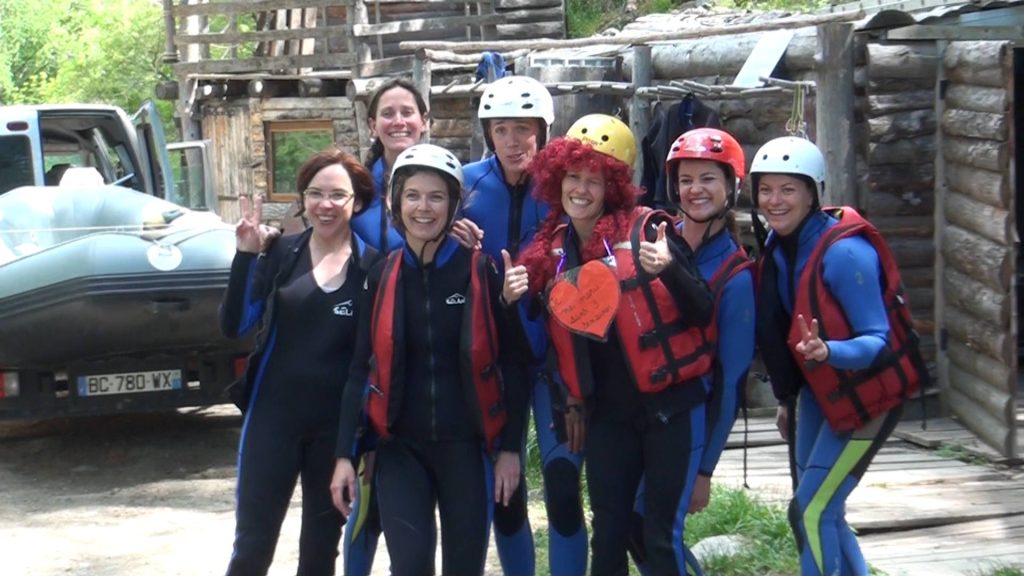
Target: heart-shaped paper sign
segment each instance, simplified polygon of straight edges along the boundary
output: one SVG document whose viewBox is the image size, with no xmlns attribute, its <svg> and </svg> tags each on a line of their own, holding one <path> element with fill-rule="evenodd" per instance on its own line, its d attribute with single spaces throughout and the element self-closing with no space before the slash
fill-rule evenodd
<svg viewBox="0 0 1024 576">
<path fill-rule="evenodd" d="M 619 283 L 613 270 L 600 260 L 593 260 L 580 267 L 569 270 L 555 280 L 548 294 L 547 305 L 552 316 L 563 326 L 572 332 L 600 341 L 605 341 L 612 321 L 617 311 L 621 295 Z"/>
</svg>

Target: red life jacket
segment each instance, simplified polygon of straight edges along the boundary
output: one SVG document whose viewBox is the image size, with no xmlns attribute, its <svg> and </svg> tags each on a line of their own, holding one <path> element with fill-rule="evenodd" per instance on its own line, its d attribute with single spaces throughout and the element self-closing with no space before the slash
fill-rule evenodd
<svg viewBox="0 0 1024 576">
<path fill-rule="evenodd" d="M 653 218 L 669 219 L 663 212 L 638 209 L 634 212 L 629 242 L 619 243 L 612 247 L 616 275 L 621 288 L 621 298 L 614 320 L 620 343 L 634 384 L 641 393 L 655 393 L 675 384 L 690 381 L 709 372 L 714 359 L 716 332 L 713 321 L 706 329 L 689 327 L 685 324 L 669 291 L 660 280 L 643 272 L 639 263 L 639 247 L 645 228 Z M 582 399 L 593 392 L 593 381 L 590 365 L 581 361 L 586 345 L 584 337 L 575 335 L 549 315 L 546 323 L 557 356 L 559 372 L 571 396 Z M 564 243 L 568 225 L 564 224 L 555 229 L 552 245 L 552 255 L 561 258 L 564 253 Z"/>
<path fill-rule="evenodd" d="M 488 449 L 493 450 L 496 446 L 496 441 L 507 420 L 507 414 L 503 399 L 503 384 L 498 361 L 498 335 L 495 320 L 492 313 L 491 294 L 487 284 L 488 259 L 482 252 L 474 251 L 471 258 L 470 285 L 467 290 L 460 337 L 460 370 L 469 410 Z M 370 392 L 367 403 L 367 410 L 372 426 L 380 438 L 385 439 L 391 436 L 390 428 L 401 409 L 393 400 L 395 389 L 403 384 L 395 379 L 399 360 L 395 348 L 405 344 L 396 335 L 402 324 L 399 289 L 403 250 L 395 250 L 388 256 L 376 295 L 371 326 L 371 343 L 373 354 L 370 373 Z"/>
<path fill-rule="evenodd" d="M 839 223 L 825 231 L 814 248 L 802 273 L 796 289 L 792 323 L 789 330 L 788 345 L 833 430 L 840 432 L 858 429 L 873 418 L 901 404 L 906 397 L 916 391 L 927 372 L 918 348 L 919 337 L 914 330 L 900 274 L 893 254 L 877 229 L 851 207 L 825 209 L 840 219 Z M 887 346 L 869 369 L 843 370 L 834 368 L 827 363 L 805 362 L 795 348 L 802 338 L 796 317 L 802 314 L 808 322 L 813 318 L 818 320 L 820 338 L 824 341 L 849 339 L 855 336 L 841 306 L 829 291 L 823 287 L 822 264 L 827 249 L 840 239 L 856 235 L 862 236 L 872 244 L 878 254 L 883 276 L 883 299 L 890 328 Z"/>
</svg>

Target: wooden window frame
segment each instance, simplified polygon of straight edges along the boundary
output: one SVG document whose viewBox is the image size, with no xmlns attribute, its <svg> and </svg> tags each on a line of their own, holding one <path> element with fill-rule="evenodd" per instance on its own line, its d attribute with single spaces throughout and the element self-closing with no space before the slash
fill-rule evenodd
<svg viewBox="0 0 1024 576">
<path fill-rule="evenodd" d="M 317 120 L 273 120 L 264 122 L 266 148 L 267 184 L 269 202 L 293 202 L 299 200 L 299 194 L 295 191 L 276 191 L 275 186 L 275 161 L 274 138 L 275 134 L 295 132 L 328 132 L 333 143 L 336 139 L 333 120 L 327 119 Z"/>
</svg>

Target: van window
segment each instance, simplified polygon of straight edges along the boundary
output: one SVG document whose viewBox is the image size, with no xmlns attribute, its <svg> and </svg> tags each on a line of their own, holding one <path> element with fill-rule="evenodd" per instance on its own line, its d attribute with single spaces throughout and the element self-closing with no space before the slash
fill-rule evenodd
<svg viewBox="0 0 1024 576">
<path fill-rule="evenodd" d="M 27 136 L 0 136 L 0 194 L 21 186 L 34 184 L 33 168 L 30 141 Z"/>
</svg>

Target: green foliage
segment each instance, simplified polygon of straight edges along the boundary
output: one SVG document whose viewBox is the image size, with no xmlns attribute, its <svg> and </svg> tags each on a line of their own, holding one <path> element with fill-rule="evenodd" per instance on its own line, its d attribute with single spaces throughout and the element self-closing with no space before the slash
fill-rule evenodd
<svg viewBox="0 0 1024 576">
<path fill-rule="evenodd" d="M 619 27 L 641 15 L 670 12 L 683 4 L 685 0 L 635 0 L 636 12 L 629 11 L 629 0 L 567 0 L 566 7 L 569 38 L 577 38 L 591 36 L 608 27 Z M 783 10 L 797 12 L 810 12 L 829 5 L 828 0 L 716 0 L 715 4 L 721 7 L 742 10 Z"/>
<path fill-rule="evenodd" d="M 1009 564 L 997 563 L 992 566 L 974 571 L 969 574 L 976 576 L 1024 576 L 1024 565 L 1020 564 Z"/>
<path fill-rule="evenodd" d="M 170 71 L 160 60 L 164 47 L 164 33 L 161 2 L 154 0 L 0 0 L 0 104 L 23 104 L 76 102 L 114 104 L 132 112 L 146 99 L 153 99 L 154 87 L 159 81 L 172 78 Z M 157 102 L 166 129 L 171 132 L 172 103 Z"/>
<path fill-rule="evenodd" d="M 956 443 L 945 442 L 935 450 L 935 454 L 940 457 L 958 460 L 970 464 L 986 464 L 987 462 L 984 458 L 976 454 L 967 451 L 963 445 Z"/>
<path fill-rule="evenodd" d="M 751 545 L 747 552 L 731 557 L 712 557 L 702 565 L 706 573 L 724 576 L 749 576 L 753 574 L 776 575 L 799 573 L 798 556 L 784 506 L 763 503 L 747 491 L 724 488 L 714 485 L 709 505 L 704 511 L 687 517 L 685 538 L 688 546 L 693 546 L 702 539 L 719 535 L 741 535 L 750 539 Z"/>
</svg>

